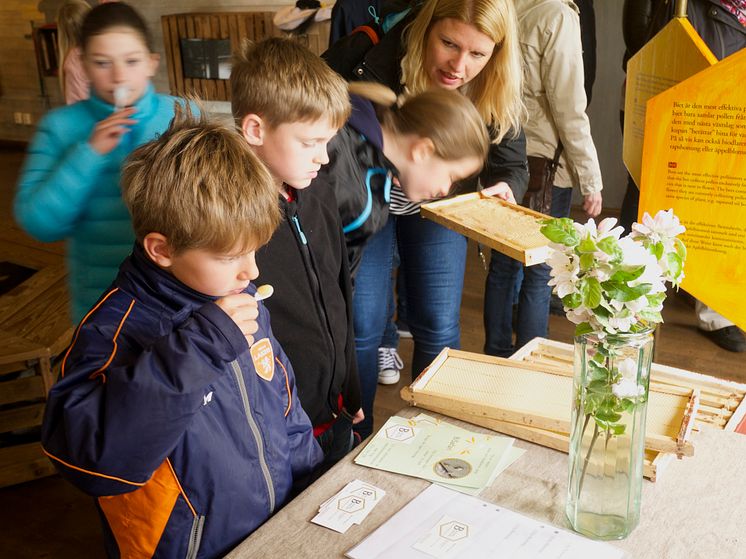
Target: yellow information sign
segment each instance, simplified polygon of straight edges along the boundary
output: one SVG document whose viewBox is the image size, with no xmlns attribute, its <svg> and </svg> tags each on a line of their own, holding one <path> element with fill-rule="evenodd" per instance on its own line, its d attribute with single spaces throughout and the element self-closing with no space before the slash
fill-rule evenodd
<svg viewBox="0 0 746 559">
<path fill-rule="evenodd" d="M 648 102 L 646 120 L 639 211 L 653 214 L 661 209 L 673 208 L 687 230 L 682 238 L 689 251 L 685 269 L 686 277 L 682 285 L 684 289 L 742 328 L 746 328 L 746 96 L 743 91 L 746 80 L 746 48 L 658 95 Z"/>
<path fill-rule="evenodd" d="M 623 160 L 632 178 L 638 186 L 640 185 L 646 105 L 649 99 L 717 62 L 716 58 L 696 32 L 687 19 L 678 18 L 672 20 L 658 33 L 633 57 L 628 61 L 625 100 L 625 115 L 623 145 Z"/>
</svg>

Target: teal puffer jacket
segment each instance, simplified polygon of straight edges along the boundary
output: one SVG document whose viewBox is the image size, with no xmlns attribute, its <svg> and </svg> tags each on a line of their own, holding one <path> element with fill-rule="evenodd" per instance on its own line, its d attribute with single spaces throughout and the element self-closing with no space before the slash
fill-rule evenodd
<svg viewBox="0 0 746 559">
<path fill-rule="evenodd" d="M 101 156 L 87 142 L 95 125 L 113 112 L 114 107 L 94 95 L 87 100 L 51 111 L 41 120 L 28 152 L 19 180 L 14 206 L 15 218 L 24 230 L 37 239 L 46 242 L 68 239 L 67 256 L 73 320 L 78 322 L 115 278 L 120 264 L 130 252 L 134 239 L 129 214 L 121 198 L 120 179 L 123 162 L 136 147 L 153 139 L 167 128 L 174 114 L 174 97 L 156 94 L 152 85 L 135 105 L 137 112 L 132 118 L 137 121 L 114 150 Z"/>
</svg>

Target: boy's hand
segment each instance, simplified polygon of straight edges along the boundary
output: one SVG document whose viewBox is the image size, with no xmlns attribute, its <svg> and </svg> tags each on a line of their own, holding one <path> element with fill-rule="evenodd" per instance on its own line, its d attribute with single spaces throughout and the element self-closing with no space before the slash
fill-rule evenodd
<svg viewBox="0 0 746 559">
<path fill-rule="evenodd" d="M 516 202 L 512 191 L 508 183 L 501 181 L 492 186 L 484 189 L 480 192 L 484 196 L 496 197 L 505 201 L 515 204 Z"/>
<path fill-rule="evenodd" d="M 137 121 L 130 118 L 136 111 L 134 107 L 129 107 L 113 113 L 105 119 L 97 123 L 89 139 L 90 146 L 98 153 L 102 155 L 109 153 L 117 147 L 123 135 L 130 130 L 129 126 L 134 125 Z"/>
<path fill-rule="evenodd" d="M 365 418 L 364 412 L 363 411 L 361 407 L 352 417 L 352 424 L 354 425 L 359 423 L 362 422 Z"/>
<path fill-rule="evenodd" d="M 258 303 L 252 295 L 245 293 L 238 293 L 240 294 L 229 295 L 219 299 L 215 303 L 232 319 L 242 332 L 250 347 L 254 342 L 253 334 L 257 332 L 258 328 L 258 324 L 256 320 L 258 316 Z"/>
</svg>

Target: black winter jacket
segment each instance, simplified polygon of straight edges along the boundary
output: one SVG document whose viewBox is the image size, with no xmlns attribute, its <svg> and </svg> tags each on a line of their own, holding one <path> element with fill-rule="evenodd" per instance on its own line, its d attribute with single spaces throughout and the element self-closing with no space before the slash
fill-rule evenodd
<svg viewBox="0 0 746 559">
<path fill-rule="evenodd" d="M 340 413 L 354 414 L 362 406 L 355 354 L 351 311 L 352 305 L 350 278 L 345 245 L 333 190 L 317 179 L 309 188 L 297 191 L 295 201 L 289 202 L 281 197 L 282 221 L 269 243 L 258 251 L 256 257 L 260 275 L 257 282 L 273 284 L 275 295 L 263 302 L 271 311 L 273 331 L 289 358 L 295 372 L 299 399 L 315 427 L 329 422 Z M 340 411 L 338 403 L 341 394 L 344 408 Z"/>
<path fill-rule="evenodd" d="M 733 15 L 723 8 L 718 1 L 708 0 L 689 0 L 687 4 L 687 17 L 694 28 L 716 57 L 720 60 L 746 47 L 746 30 Z M 675 2 L 669 1 L 660 2 L 654 14 L 649 35 L 650 40 L 674 15 Z"/>
<path fill-rule="evenodd" d="M 687 4 L 687 18 L 718 60 L 722 59 L 746 47 L 746 30 L 733 15 L 723 8 L 718 1 L 708 0 L 689 0 Z M 623 28 L 627 50 L 625 61 L 633 55 L 674 17 L 675 5 L 674 0 L 626 0 L 623 15 Z"/>
<path fill-rule="evenodd" d="M 344 231 L 350 266 L 353 276 L 357 269 L 362 253 L 362 248 L 370 236 L 382 229 L 387 222 L 392 182 L 399 172 L 383 153 L 382 131 L 373 105 L 369 100 L 351 95 L 352 112 L 348 121 L 330 143 L 328 148 L 330 163 L 322 167 L 313 184 L 331 190 L 336 196 L 339 214 Z"/>
<path fill-rule="evenodd" d="M 406 17 L 384 34 L 379 30 L 380 41 L 372 47 L 368 35 L 360 32 L 351 34 L 339 40 L 322 55 L 328 65 L 349 81 L 371 81 L 383 84 L 399 94 L 404 90 L 401 81 L 401 61 L 405 53 L 402 41 L 403 31 L 416 15 L 416 7 Z M 487 160 L 479 178 L 482 185 L 486 187 L 504 181 L 509 184 L 517 201 L 521 200 L 527 189 L 528 176 L 525 135 L 522 130 L 514 139 L 509 133 L 499 144 L 491 144 Z M 475 189 L 476 180 L 462 182 L 455 191 L 457 193 Z M 488 125 L 491 139 L 496 136 L 496 130 Z"/>
</svg>

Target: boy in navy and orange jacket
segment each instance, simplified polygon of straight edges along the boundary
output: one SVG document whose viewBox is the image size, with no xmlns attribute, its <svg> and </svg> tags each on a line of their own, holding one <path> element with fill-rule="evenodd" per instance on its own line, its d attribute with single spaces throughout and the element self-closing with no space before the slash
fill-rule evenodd
<svg viewBox="0 0 746 559">
<path fill-rule="evenodd" d="M 279 222 L 276 188 L 268 172 L 239 134 L 216 125 L 193 122 L 190 115 L 179 115 L 163 137 L 134 151 L 123 173 L 123 197 L 132 215 L 137 241 L 132 254 L 125 260 L 112 287 L 81 322 L 62 364 L 61 377 L 50 393 L 42 433 L 43 448 L 65 478 L 96 499 L 103 521 L 107 552 L 111 557 L 221 557 L 243 540 L 287 500 L 294 483 L 311 472 L 322 460 L 322 451 L 314 439 L 311 424 L 296 395 L 292 367 L 271 331 L 268 310 L 255 300 L 253 280 L 258 274 L 253 252 L 268 240 Z"/>
</svg>

